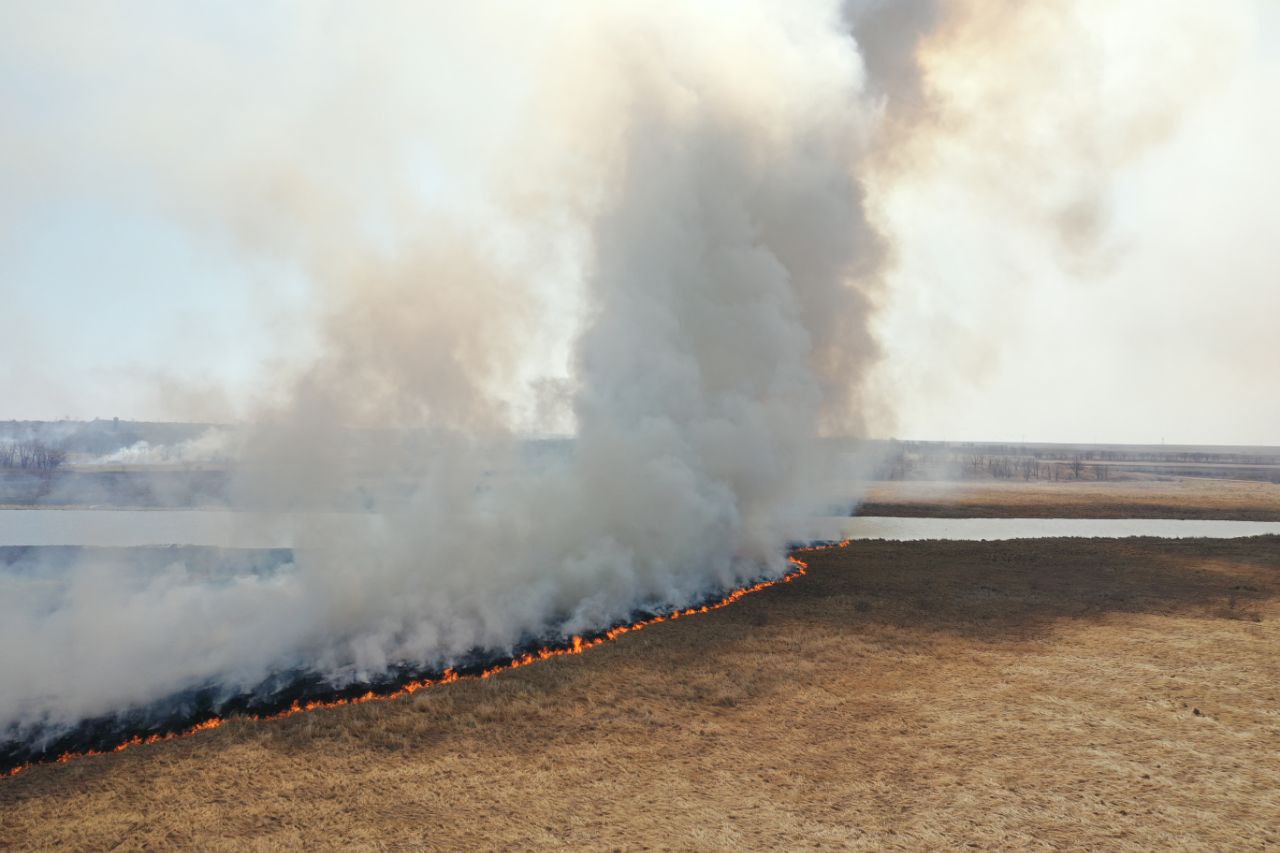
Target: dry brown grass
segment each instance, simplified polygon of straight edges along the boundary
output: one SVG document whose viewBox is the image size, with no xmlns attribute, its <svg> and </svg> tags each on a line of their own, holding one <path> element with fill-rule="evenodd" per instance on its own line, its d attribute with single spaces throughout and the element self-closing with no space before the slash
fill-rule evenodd
<svg viewBox="0 0 1280 853">
<path fill-rule="evenodd" d="M 1191 477 L 1168 480 L 1087 481 L 890 481 L 876 483 L 859 512 L 866 515 L 948 517 L 1174 518 L 1267 521 L 1280 521 L 1280 484 L 1239 480 L 1223 480 Z"/>
<path fill-rule="evenodd" d="M 810 575 L 715 613 L 652 627 L 575 658 L 562 658 L 491 679 L 437 688 L 391 703 L 322 711 L 270 724 L 234 723 L 205 735 L 62 766 L 42 767 L 0 783 L 0 841 L 16 848 L 100 848 L 501 847 L 647 848 L 1028 846 L 1237 847 L 1280 843 L 1280 633 L 1280 538 L 1228 541 L 1052 540 L 987 543 L 864 543 L 814 556 Z"/>
</svg>

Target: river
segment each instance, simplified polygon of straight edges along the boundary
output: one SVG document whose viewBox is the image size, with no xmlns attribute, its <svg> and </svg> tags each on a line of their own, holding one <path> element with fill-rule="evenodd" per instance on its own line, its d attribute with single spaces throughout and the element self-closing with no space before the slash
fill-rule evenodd
<svg viewBox="0 0 1280 853">
<path fill-rule="evenodd" d="M 352 530 L 377 523 L 379 517 L 352 513 L 317 515 L 279 515 L 213 510 L 10 509 L 0 511 L 0 546 L 72 546 L 131 547 L 165 545 L 242 548 L 294 547 L 297 530 L 309 525 L 339 526 L 350 525 Z M 792 538 L 796 541 L 851 539 L 921 540 L 934 539 L 974 541 L 1056 537 L 1126 537 L 1130 536 L 1231 538 L 1280 533 L 1280 522 L 1153 519 L 980 518 L 964 519 L 891 517 L 823 517 L 796 521 Z"/>
</svg>

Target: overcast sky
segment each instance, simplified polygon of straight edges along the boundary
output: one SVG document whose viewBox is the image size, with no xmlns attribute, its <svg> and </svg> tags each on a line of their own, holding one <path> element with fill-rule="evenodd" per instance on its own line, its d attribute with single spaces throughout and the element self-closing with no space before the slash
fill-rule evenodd
<svg viewBox="0 0 1280 853">
<path fill-rule="evenodd" d="M 954 26 L 917 46 L 925 81 L 944 110 L 938 125 L 911 144 L 908 164 L 867 166 L 866 180 L 894 257 L 875 326 L 884 352 L 872 382 L 882 404 L 870 418 L 874 433 L 924 439 L 1280 444 L 1280 75 L 1280 5 L 1271 1 L 1082 2 L 1069 5 L 1071 29 L 1056 19 L 1018 21 L 997 32 Z M 330 62 L 329 41 L 352 39 L 300 6 L 196 4 L 90 4 L 0 2 L 0 287 L 0 418 L 234 419 L 249 416 L 274 370 L 309 357 L 314 282 L 271 252 L 247 252 L 208 216 L 203 200 L 221 191 L 216 169 L 185 177 L 183 153 L 198 150 L 202 162 L 241 163 L 320 119 L 358 126 L 390 120 L 368 101 L 415 113 L 414 190 L 483 230 L 486 211 L 467 191 L 469 154 L 510 130 L 521 107 L 519 56 L 496 56 L 494 71 L 458 89 L 449 75 L 485 42 L 432 26 L 407 35 L 392 28 L 363 31 L 390 58 L 373 68 Z M 332 143 L 333 207 L 355 198 L 376 216 L 397 214 L 360 195 L 361 182 L 386 152 L 361 150 L 354 134 Z M 545 286 L 551 318 L 573 314 L 571 289 Z M 529 375 L 564 371 L 563 348 L 551 347 Z"/>
</svg>

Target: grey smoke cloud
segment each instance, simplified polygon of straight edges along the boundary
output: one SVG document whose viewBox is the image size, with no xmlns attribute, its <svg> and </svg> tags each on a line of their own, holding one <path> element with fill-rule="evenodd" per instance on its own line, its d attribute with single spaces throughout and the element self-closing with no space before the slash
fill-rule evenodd
<svg viewBox="0 0 1280 853">
<path fill-rule="evenodd" d="M 445 665 L 475 649 L 504 650 L 532 635 L 581 632 L 622 619 L 639 607 L 672 606 L 782 570 L 789 529 L 827 497 L 814 478 L 830 471 L 818 429 L 860 430 L 862 377 L 878 355 L 868 324 L 884 258 L 881 237 L 870 223 L 857 170 L 876 132 L 857 52 L 833 5 L 756 3 L 716 9 L 673 4 L 576 5 L 572 11 L 426 12 L 414 4 L 394 7 L 393 21 L 354 19 L 323 6 L 296 10 L 306 24 L 279 46 L 279 78 L 240 79 L 223 43 L 202 47 L 192 65 L 164 47 L 165 79 L 132 81 L 155 99 L 144 108 L 124 92 L 104 92 L 97 128 L 177 216 L 220 235 L 229 250 L 297 267 L 313 285 L 316 357 L 274 376 L 254 429 L 245 429 L 235 495 L 242 504 L 277 509 L 340 507 L 352 492 L 361 494 L 365 525 L 299 521 L 295 564 L 275 574 L 212 582 L 179 562 L 161 572 L 120 572 L 88 557 L 68 573 L 16 585 L 0 606 L 0 727 L 63 724 L 209 682 L 242 688 L 288 666 L 316 669 L 338 682 L 375 675 L 396 662 Z M 522 440 L 530 394 L 554 382 L 575 438 L 568 452 L 532 458 Z M 418 77 L 414 57 L 435 43 L 457 62 L 444 79 Z M 225 145 L 197 146 L 190 132 L 225 126 Z M 334 66 L 316 82 L 299 77 L 306 70 Z M 161 107 L 183 105 L 179 121 Z"/>
<path fill-rule="evenodd" d="M 925 365 L 930 384 L 968 382 L 998 353 L 1006 306 L 1027 280 L 1018 264 L 997 259 L 975 300 L 947 302 L 964 270 L 934 271 L 932 250 L 911 241 L 932 213 L 951 211 L 936 234 L 979 219 L 1028 255 L 1054 242 L 1086 272 L 1107 255 L 1109 194 L 1115 172 L 1165 137 L 1185 94 L 1212 90 L 1202 58 L 1198 3 L 1159 17 L 1145 4 L 874 1 L 633 3 L 467 8 L 388 3 L 372 18 L 333 3 L 269 6 L 253 21 L 144 3 L 133 18 L 85 4 L 80 26 L 27 6 L 15 57 L 55 74 L 79 99 L 46 135 L 56 146 L 0 137 L 0 169 L 25 169 L 24 189 L 77 183 L 184 224 L 221 253 L 305 280 L 309 307 L 280 329 L 288 344 L 249 405 L 256 426 L 237 431 L 239 504 L 280 510 L 360 508 L 358 524 L 298 521 L 295 564 L 275 573 L 215 579 L 180 560 L 156 573 L 86 558 L 69 570 L 36 566 L 0 594 L 0 727 L 60 725 L 211 682 L 242 688 L 281 668 L 307 666 L 339 681 L 370 676 L 399 661 L 445 664 L 477 647 L 501 651 L 531 634 L 580 631 L 780 570 L 792 521 L 820 508 L 833 467 L 820 438 L 892 423 L 893 409 L 920 390 L 907 382 L 869 383 L 884 348 L 919 335 L 946 340 L 945 358 Z M 928 305 L 950 325 L 910 322 L 876 333 L 892 270 L 923 270 Z M 573 432 L 574 442 L 560 452 L 530 453 L 528 432 Z M 1115 33 L 1131 33 L 1156 74 L 1118 62 L 1130 45 Z M 941 174 L 949 192 L 900 206 Z M 966 330 L 965 310 L 996 319 Z"/>
<path fill-rule="evenodd" d="M 928 94 L 925 90 L 922 70 L 918 54 L 922 41 L 935 31 L 943 15 L 944 0 L 846 0 L 843 9 L 846 20 L 860 48 L 866 71 L 868 92 L 886 99 L 889 115 L 911 121 L 918 120 L 921 112 L 927 109 Z"/>
</svg>

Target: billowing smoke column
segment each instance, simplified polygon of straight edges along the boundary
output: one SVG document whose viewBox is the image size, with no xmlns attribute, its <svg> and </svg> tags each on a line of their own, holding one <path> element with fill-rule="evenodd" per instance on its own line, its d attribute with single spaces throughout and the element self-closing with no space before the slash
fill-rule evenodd
<svg viewBox="0 0 1280 853">
<path fill-rule="evenodd" d="M 22 71 L 0 94 L 37 100 L 21 133 L 0 133 L 0 220 L 61 192 L 177 228 L 264 288 L 254 314 L 274 317 L 281 350 L 252 391 L 251 428 L 236 430 L 235 500 L 245 509 L 288 511 L 293 559 L 234 572 L 196 559 L 34 557 L 0 578 L 0 741 L 40 745 L 85 721 L 154 707 L 215 709 L 284 682 L 350 686 L 505 653 L 686 603 L 783 570 L 787 538 L 835 469 L 820 436 L 892 431 L 891 412 L 972 382 L 992 360 L 994 329 L 1048 254 L 1083 276 L 1118 262 L 1109 227 L 1113 174 L 1169 135 L 1184 105 L 1211 92 L 1250 28 L 1251 3 L 933 0 L 770 0 L 452 5 L 386 1 L 364 16 L 347 3 L 261 4 L 250 12 L 187 4 L 114 5 L 15 4 L 0 11 L 0 71 Z M 191 412 L 227 397 L 167 379 L 159 385 Z M 983 323 L 954 329 L 947 296 L 957 281 Z M 873 309 L 888 305 L 878 327 L 896 357 L 877 377 Z M 306 292 L 306 309 L 282 314 L 291 287 Z M 1013 263 L 983 262 L 984 247 L 1010 248 Z M 40 376 L 34 340 L 17 360 Z"/>
<path fill-rule="evenodd" d="M 254 562 L 241 572 L 186 557 L 31 559 L 0 582 L 0 742 L 46 745 L 83 722 L 167 707 L 212 713 L 280 684 L 358 685 L 495 656 L 690 602 L 782 571 L 792 520 L 809 513 L 832 466 L 819 434 L 890 433 L 884 397 L 901 409 L 973 381 L 1031 274 L 923 243 L 965 241 L 971 219 L 1016 260 L 1054 254 L 1079 275 L 1117 263 L 1108 223 L 1114 173 L 1169 135 L 1181 108 L 1214 88 L 1251 21 L 1251 3 L 933 0 L 714 0 L 703 3 L 428 4 L 387 1 L 362 18 L 349 4 L 163 5 L 15 4 L 0 11 L 0 72 L 20 69 L 0 95 L 25 99 L 20 133 L 0 133 L 0 222 L 59 194 L 175 227 L 263 287 L 259 314 L 281 339 L 237 436 L 236 502 L 249 509 L 290 511 L 293 560 Z M 946 298 L 952 276 L 965 281 L 965 305 L 987 301 L 975 334 L 954 333 Z M 869 318 L 887 302 L 880 328 L 899 356 L 886 375 L 867 378 L 878 351 Z M 925 321 L 903 321 L 882 283 L 889 260 L 902 261 L 892 297 L 915 296 Z M 166 395 L 202 412 L 201 387 L 175 385 L 157 365 Z M 305 290 L 307 309 L 281 313 L 280 291 Z M 921 361 L 924 337 L 946 356 Z M 22 365 L 43 362 L 28 341 Z"/>
<path fill-rule="evenodd" d="M 836 4 L 736 2 L 727 4 L 583 4 L 540 13 L 507 9 L 499 38 L 483 13 L 411 21 L 428 45 L 475 32 L 476 64 L 512 61 L 521 71 L 505 106 L 460 98 L 451 122 L 481 111 L 488 146 L 470 154 L 441 145 L 428 169 L 437 184 L 456 179 L 484 194 L 422 209 L 400 185 L 413 170 L 375 162 L 395 148 L 375 122 L 350 169 L 370 186 L 350 192 L 343 161 L 294 145 L 278 160 L 270 139 L 211 158 L 138 133 L 157 169 L 178 166 L 161 181 L 200 222 L 212 222 L 247 252 L 288 262 L 314 284 L 318 322 L 314 359 L 282 379 L 247 446 L 237 483 L 239 500 L 256 508 L 347 511 L 344 524 L 321 512 L 296 525 L 294 563 L 277 571 L 213 577 L 179 561 L 160 570 L 83 561 L 52 579 L 20 584 L 0 602 L 0 730 L 19 740 L 44 737 L 88 718 L 210 690 L 225 698 L 255 688 L 276 673 L 311 673 L 335 684 L 376 679 L 396 666 L 448 666 L 480 651 L 499 654 L 531 639 L 590 632 L 642 611 L 660 611 L 784 571 L 788 522 L 811 510 L 812 478 L 825 471 L 818 429 L 857 431 L 860 379 L 876 353 L 867 325 L 882 255 L 855 175 L 876 117 L 863 101 L 861 61 Z M 565 424 L 574 439 L 543 450 L 518 438 L 531 422 Z M 340 150 L 351 141 L 308 138 L 305 145 Z M 379 79 L 351 83 L 374 100 Z M 404 38 L 379 25 L 364 35 L 391 39 Z M 352 60 L 342 43 L 331 46 L 337 64 Z M 227 118 L 256 118 L 252 102 Z M 485 70 L 461 68 L 457 86 Z M 562 349 L 563 370 L 545 369 Z"/>
</svg>

